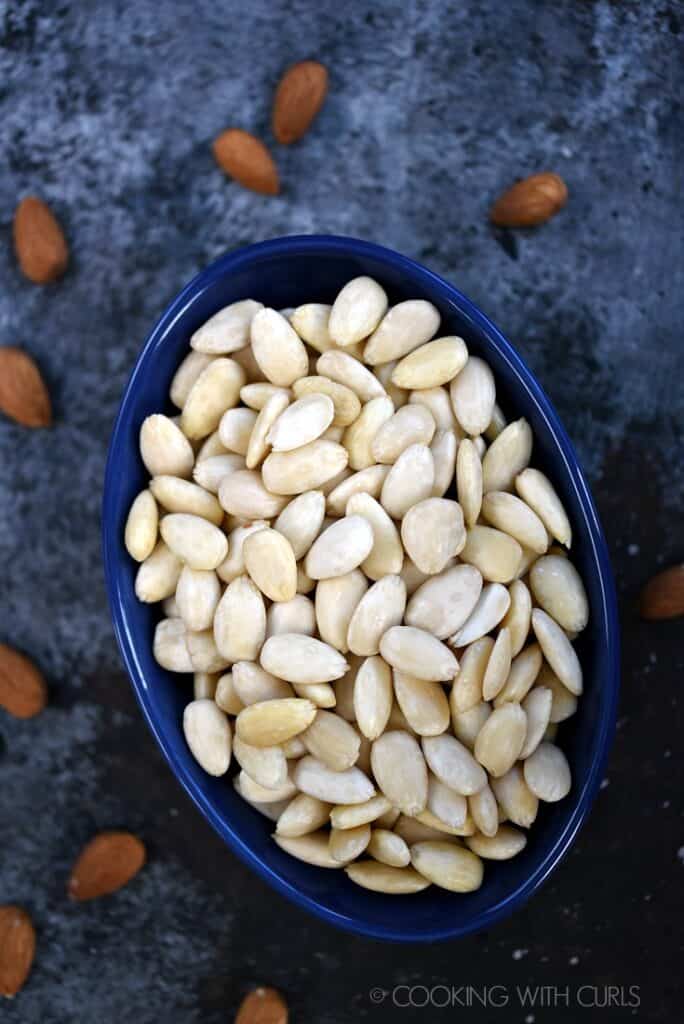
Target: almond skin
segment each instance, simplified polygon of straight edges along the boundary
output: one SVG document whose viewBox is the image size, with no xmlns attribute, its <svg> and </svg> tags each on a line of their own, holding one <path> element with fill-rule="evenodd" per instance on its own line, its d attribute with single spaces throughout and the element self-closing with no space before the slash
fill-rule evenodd
<svg viewBox="0 0 684 1024">
<path fill-rule="evenodd" d="M 265 195 L 276 195 L 279 191 L 279 180 L 277 168 L 266 146 L 250 133 L 240 129 L 229 129 L 218 135 L 212 146 L 215 159 L 224 172 L 246 188 Z"/>
<path fill-rule="evenodd" d="M 563 180 L 556 174 L 549 172 L 543 172 L 519 181 L 510 188 L 496 201 L 490 212 L 490 219 L 495 225 L 503 227 L 528 227 L 544 223 L 556 214 L 566 203 L 568 196 L 567 188 Z"/>
<path fill-rule="evenodd" d="M 124 886 L 140 871 L 146 860 L 146 852 L 143 843 L 135 836 L 127 832 L 112 831 L 99 833 L 82 850 L 73 868 L 68 884 L 68 893 L 71 899 L 78 901 L 85 901 L 115 892 Z"/>
<path fill-rule="evenodd" d="M 241 1003 L 235 1018 L 235 1024 L 288 1024 L 288 1008 L 282 996 L 273 988 L 258 987 L 248 994 Z"/>
<path fill-rule="evenodd" d="M 30 971 L 34 957 L 36 940 L 34 928 L 29 916 L 22 908 L 10 905 L 0 906 L 0 996 L 11 998 L 17 994 L 23 986 Z"/>
<path fill-rule="evenodd" d="M 280 80 L 275 95 L 272 118 L 273 132 L 279 143 L 290 144 L 299 140 L 306 134 L 325 101 L 328 87 L 328 73 L 323 65 L 314 61 L 302 61 L 289 68 Z"/>
<path fill-rule="evenodd" d="M 33 663 L 24 655 L 4 644 L 0 644 L 0 706 L 17 718 L 30 718 L 42 711 L 47 702 L 47 687 L 43 676 Z"/>
<path fill-rule="evenodd" d="M 0 348 L 0 411 L 24 426 L 35 428 L 50 426 L 52 421 L 51 404 L 48 392 L 40 372 L 31 357 L 19 348 L 8 346 Z"/>
<path fill-rule="evenodd" d="M 64 274 L 68 264 L 69 255 L 68 248 L 63 231 L 51 210 L 42 200 L 35 196 L 27 196 L 19 203 L 14 216 L 14 242 L 16 255 L 21 269 L 26 277 L 37 284 L 44 284 L 55 281 Z"/>
<path fill-rule="evenodd" d="M 642 618 L 649 620 L 660 620 L 674 618 L 684 615 L 684 564 L 679 564 L 661 572 L 651 579 L 642 592 L 640 609 Z"/>
</svg>

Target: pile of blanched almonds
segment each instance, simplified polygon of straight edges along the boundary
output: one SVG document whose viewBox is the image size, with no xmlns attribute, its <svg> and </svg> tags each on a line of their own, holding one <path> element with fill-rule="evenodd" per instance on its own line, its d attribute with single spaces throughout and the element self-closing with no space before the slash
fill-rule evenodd
<svg viewBox="0 0 684 1024">
<path fill-rule="evenodd" d="M 550 480 L 529 465 L 534 441 L 527 421 L 504 422 L 491 369 L 456 336 L 437 336 L 441 320 L 434 306 L 420 299 L 390 307 L 380 284 L 361 276 L 345 285 L 332 306 L 310 304 L 279 312 L 247 299 L 220 310 L 191 337 L 191 349 L 172 381 L 170 397 L 180 416 L 151 415 L 142 424 L 139 449 L 152 480 L 134 502 L 126 526 L 126 548 L 139 563 L 135 592 L 143 602 L 162 602 L 165 615 L 156 628 L 153 654 L 166 670 L 194 674 L 194 698 L 185 709 L 183 727 L 189 749 L 208 774 L 222 776 L 234 757 L 241 769 L 234 779 L 239 795 L 276 823 L 274 839 L 287 853 L 320 867 L 344 867 L 351 880 L 377 892 L 414 893 L 432 884 L 463 893 L 481 886 L 484 859 L 505 860 L 522 850 L 541 801 L 560 801 L 572 786 L 567 760 L 553 741 L 558 724 L 575 712 L 583 675 L 572 641 L 588 622 L 588 603 L 581 579 L 568 558 L 571 526 Z"/>
</svg>

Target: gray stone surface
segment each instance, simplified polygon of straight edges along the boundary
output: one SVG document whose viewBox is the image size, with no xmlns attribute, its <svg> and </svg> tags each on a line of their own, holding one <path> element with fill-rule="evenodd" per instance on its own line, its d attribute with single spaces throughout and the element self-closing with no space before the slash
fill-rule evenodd
<svg viewBox="0 0 684 1024">
<path fill-rule="evenodd" d="M 0 902 L 24 903 L 37 922 L 39 955 L 25 992 L 0 1014 L 10 1024 L 135 1021 L 139 1024 L 229 1021 L 243 992 L 260 981 L 286 991 L 295 1021 L 431 1020 L 449 1010 L 395 1008 L 391 993 L 374 1005 L 368 992 L 400 985 L 507 986 L 507 1006 L 451 1011 L 474 1021 L 674 1020 L 678 1006 L 682 857 L 676 748 L 681 734 L 681 624 L 646 626 L 636 616 L 634 601 L 645 578 L 683 554 L 683 506 L 682 31 L 684 12 L 681 2 L 383 2 L 280 0 L 109 3 L 0 0 L 0 344 L 23 344 L 41 364 L 54 399 L 57 424 L 50 432 L 30 432 L 0 421 L 0 638 L 31 652 L 51 681 L 51 707 L 34 721 L 17 722 L 0 710 Z M 338 232 L 376 240 L 418 258 L 452 280 L 489 313 L 519 348 L 557 405 L 594 487 L 614 557 L 625 629 L 624 703 L 605 788 L 573 853 L 534 902 L 487 934 L 430 949 L 390 947 L 338 933 L 283 901 L 234 859 L 181 793 L 144 726 L 118 658 L 106 607 L 99 549 L 99 504 L 107 441 L 122 389 L 144 338 L 164 305 L 195 272 L 227 248 L 294 232 Z M 311 135 L 299 146 L 275 150 L 285 189 L 275 200 L 252 195 L 221 177 L 208 147 L 217 131 L 234 124 L 269 137 L 269 110 L 274 82 L 288 63 L 312 55 L 331 68 L 331 96 Z M 120 826 L 139 831 L 149 846 L 150 864 L 133 884 L 115 897 L 77 908 L 64 899 L 65 878 L 78 848 L 95 830 Z M 20 277 L 11 250 L 11 220 L 16 201 L 30 191 L 46 196 L 66 227 L 74 259 L 63 283 L 39 289 Z M 501 234 L 487 224 L 488 204 L 512 179 L 542 168 L 556 169 L 569 182 L 569 206 L 542 230 Z M 570 986 L 570 1005 L 535 1011 L 520 1007 L 515 985 Z M 640 1005 L 599 1009 L 607 985 L 640 985 Z M 581 985 L 598 987 L 593 1007 L 577 1011 Z"/>
</svg>

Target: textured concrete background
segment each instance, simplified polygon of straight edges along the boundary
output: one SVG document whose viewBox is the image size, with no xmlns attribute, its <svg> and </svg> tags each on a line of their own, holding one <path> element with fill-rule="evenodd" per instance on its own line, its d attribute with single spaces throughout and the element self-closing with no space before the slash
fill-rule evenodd
<svg viewBox="0 0 684 1024">
<path fill-rule="evenodd" d="M 384 1020 L 553 1021 L 671 1020 L 680 1006 L 681 788 L 681 624 L 646 625 L 637 620 L 634 601 L 645 578 L 684 554 L 682 174 L 683 5 L 676 2 L 365 2 L 286 0 L 235 2 L 0 2 L 0 344 L 23 344 L 41 364 L 54 399 L 57 425 L 49 432 L 30 432 L 0 421 L 0 637 L 31 653 L 51 680 L 51 707 L 34 721 L 18 722 L 0 711 L 0 901 L 26 904 L 37 924 L 39 953 L 27 988 L 0 1015 L 9 1024 L 135 1021 L 140 1024 L 229 1021 L 244 991 L 259 981 L 284 989 L 295 1020 L 326 1024 Z M 184 798 L 143 724 L 115 649 L 104 593 L 99 548 L 99 502 L 107 441 L 122 389 L 137 352 L 162 307 L 195 272 L 224 250 L 282 233 L 350 233 L 398 248 L 444 274 L 484 308 L 516 344 L 557 405 L 591 479 L 615 559 L 624 628 L 624 688 L 618 734 L 603 791 L 573 853 L 532 903 L 487 934 L 431 948 L 390 947 L 335 932 L 282 900 L 238 863 Z M 304 57 L 318 57 L 331 69 L 330 98 L 311 135 L 297 147 L 276 149 L 285 189 L 276 200 L 254 196 L 221 177 L 208 147 L 216 132 L 235 124 L 269 137 L 272 89 L 285 65 Z M 150 864 L 134 883 L 114 897 L 77 908 L 64 900 L 65 879 L 75 854 L 95 830 L 120 826 L 140 832 L 149 846 Z M 74 259 L 63 283 L 39 289 L 20 277 L 10 247 L 14 204 L 28 191 L 45 195 L 65 224 Z M 570 204 L 552 223 L 534 232 L 496 233 L 487 224 L 488 204 L 515 177 L 547 168 L 559 171 L 570 185 Z M 391 995 L 375 1007 L 368 991 L 406 984 L 509 985 L 509 1005 L 495 1009 L 393 1009 Z M 603 1002 L 606 986 L 640 985 L 641 1007 L 576 1009 L 581 985 L 595 986 Z M 522 1009 L 514 985 L 570 986 L 570 1008 Z"/>
</svg>

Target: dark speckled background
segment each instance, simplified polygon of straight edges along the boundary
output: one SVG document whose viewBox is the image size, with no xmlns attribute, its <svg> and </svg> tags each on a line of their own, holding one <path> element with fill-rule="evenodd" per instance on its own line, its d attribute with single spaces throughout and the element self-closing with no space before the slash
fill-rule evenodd
<svg viewBox="0 0 684 1024">
<path fill-rule="evenodd" d="M 647 626 L 635 615 L 637 593 L 650 574 L 684 555 L 682 165 L 683 7 L 680 2 L 486 0 L 365 3 L 302 0 L 85 2 L 0 0 L 0 344 L 20 344 L 36 356 L 53 394 L 57 422 L 51 432 L 30 432 L 0 421 L 0 638 L 31 652 L 51 681 L 51 707 L 38 719 L 19 723 L 0 711 L 0 900 L 27 906 L 38 929 L 38 956 L 26 989 L 0 1012 L 7 1024 L 222 1023 L 251 984 L 269 982 L 287 993 L 294 1023 L 339 1024 L 355 1021 L 674 1021 L 681 1011 L 681 902 L 684 853 L 681 814 L 682 622 Z M 139 348 L 162 307 L 195 272 L 226 249 L 279 234 L 326 231 L 354 234 L 398 248 L 450 278 L 486 310 L 512 339 L 556 403 L 591 479 L 614 557 L 624 629 L 624 684 L 618 732 L 603 791 L 571 855 L 531 904 L 487 934 L 433 947 L 391 947 L 336 932 L 277 897 L 228 852 L 180 791 L 143 724 L 115 648 L 104 592 L 99 550 L 99 504 L 106 448 L 118 400 Z M 234 124 L 269 137 L 272 87 L 288 63 L 312 55 L 331 68 L 331 96 L 313 132 L 300 146 L 275 151 L 285 188 L 276 200 L 254 196 L 221 177 L 208 145 L 219 130 Z M 65 879 L 77 849 L 97 829 L 121 826 L 140 832 L 149 847 L 150 864 L 134 883 L 114 897 L 76 908 L 64 899 Z M 39 289 L 19 276 L 10 245 L 14 204 L 28 191 L 46 196 L 66 227 L 74 258 L 63 283 Z M 562 173 L 572 194 L 568 208 L 540 231 L 496 234 L 487 224 L 488 204 L 512 179 L 546 167 Z M 455 986 L 436 990 L 433 1007 L 400 1008 L 406 985 Z M 546 1008 L 521 1007 L 515 986 L 544 986 Z M 478 1003 L 486 985 L 497 986 L 486 1009 Z M 374 987 L 390 993 L 373 1005 Z"/>
</svg>

